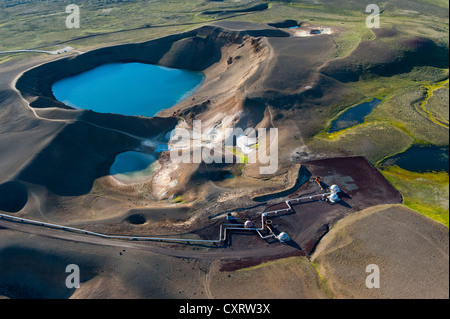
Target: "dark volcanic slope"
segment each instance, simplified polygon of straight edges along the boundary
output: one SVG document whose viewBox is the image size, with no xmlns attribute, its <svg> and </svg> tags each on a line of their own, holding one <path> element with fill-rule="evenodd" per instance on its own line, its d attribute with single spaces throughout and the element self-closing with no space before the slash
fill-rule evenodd
<svg viewBox="0 0 450 319">
<path fill-rule="evenodd" d="M 0 210 L 13 213 L 20 211 L 26 204 L 28 200 L 28 196 L 26 188 L 20 183 L 11 181 L 13 182 L 8 182 L 0 185 Z"/>
<path fill-rule="evenodd" d="M 447 47 L 439 45 L 429 39 L 421 37 L 414 37 L 412 38 L 402 38 L 389 41 L 377 39 L 372 41 L 367 41 L 361 42 L 355 50 L 346 58 L 332 61 L 321 70 L 322 73 L 343 82 L 350 82 L 357 81 L 363 76 L 377 75 L 382 76 L 391 76 L 397 74 L 409 72 L 415 67 L 424 66 L 429 66 L 443 68 L 448 68 L 449 64 L 448 57 L 449 52 Z M 386 36 L 386 34 L 380 34 Z"/>
<path fill-rule="evenodd" d="M 88 193 L 91 189 L 94 180 L 98 178 L 109 174 L 109 166 L 113 163 L 115 155 L 127 149 L 132 149 L 140 145 L 138 142 L 120 133 L 102 130 L 83 122 L 77 122 L 65 126 L 46 148 L 39 152 L 35 159 L 22 171 L 18 177 L 20 180 L 36 184 L 42 185 L 57 195 L 68 196 L 80 195 Z"/>
<path fill-rule="evenodd" d="M 271 56 L 263 62 L 254 75 L 246 83 L 245 89 L 248 98 L 263 104 L 272 106 L 282 119 L 279 123 L 275 121 L 275 125 L 281 130 L 291 125 L 298 128 L 303 136 L 311 136 L 316 132 L 317 128 L 322 126 L 330 107 L 339 103 L 343 96 L 351 93 L 341 82 L 320 72 L 320 68 L 326 63 L 334 58 L 338 50 L 333 40 L 333 35 L 323 35 L 311 37 L 304 37 L 273 35 L 276 30 L 284 32 L 288 29 L 281 30 L 273 26 L 275 24 L 253 24 L 245 22 L 222 21 L 214 24 L 226 30 L 230 30 L 250 33 L 255 32 L 265 35 L 261 43 L 271 49 Z M 289 118 L 293 123 L 286 122 Z"/>
</svg>

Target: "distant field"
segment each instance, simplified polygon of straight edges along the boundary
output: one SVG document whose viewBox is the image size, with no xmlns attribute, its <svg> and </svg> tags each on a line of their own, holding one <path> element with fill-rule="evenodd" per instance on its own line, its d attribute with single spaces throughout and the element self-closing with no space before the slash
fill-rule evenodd
<svg viewBox="0 0 450 319">
<path fill-rule="evenodd" d="M 11 6 L 9 1 L 0 1 L 0 50 L 31 48 L 42 47 L 77 39 L 76 44 L 80 46 L 95 46 L 102 43 L 116 43 L 141 41 L 197 27 L 203 23 L 214 20 L 214 17 L 205 16 L 200 13 L 210 10 L 225 10 L 235 7 L 235 3 L 196 0 L 190 1 L 173 0 L 169 1 L 162 0 L 150 1 L 141 0 L 125 2 L 112 2 L 107 4 L 95 1 L 77 1 L 80 8 L 80 29 L 67 29 L 65 23 L 66 18 L 69 14 L 65 13 L 66 6 L 74 1 L 31 1 L 27 3 Z M 252 7 L 257 1 L 241 1 L 239 6 L 243 8 Z M 111 33 L 124 30 L 131 30 L 109 37 Z M 93 35 L 101 35 L 101 37 L 85 38 Z"/>
<path fill-rule="evenodd" d="M 0 50 L 27 49 L 47 46 L 76 39 L 75 43 L 80 46 L 96 46 L 102 43 L 116 43 L 140 41 L 196 27 L 205 23 L 220 19 L 242 20 L 252 22 L 266 22 L 284 19 L 293 19 L 321 24 L 327 24 L 346 27 L 349 31 L 337 40 L 342 47 L 342 54 L 348 53 L 350 49 L 362 39 L 368 39 L 373 35 L 367 28 L 363 28 L 366 14 L 364 5 L 359 1 L 346 1 L 328 0 L 319 5 L 312 1 L 269 1 L 270 5 L 267 10 L 256 10 L 266 3 L 262 1 L 241 0 L 238 4 L 232 0 L 214 1 L 194 0 L 190 1 L 176 0 L 158 0 L 148 1 L 142 0 L 106 3 L 94 1 L 79 1 L 80 11 L 80 29 L 66 29 L 65 20 L 68 15 L 65 11 L 66 6 L 73 2 L 68 0 L 56 1 L 10 1 L 0 0 Z M 441 8 L 448 8 L 448 1 L 417 1 L 395 0 L 386 5 L 389 10 L 383 13 L 382 27 L 389 27 L 393 22 L 406 21 L 398 26 L 411 31 L 427 28 L 427 32 L 438 27 L 444 28 L 449 15 Z M 124 30 L 128 31 L 110 36 L 111 33 Z M 206 12 L 223 12 L 220 14 L 203 14 Z M 92 38 L 84 38 L 93 35 L 99 35 Z M 411 29 L 411 23 L 417 25 Z"/>
</svg>

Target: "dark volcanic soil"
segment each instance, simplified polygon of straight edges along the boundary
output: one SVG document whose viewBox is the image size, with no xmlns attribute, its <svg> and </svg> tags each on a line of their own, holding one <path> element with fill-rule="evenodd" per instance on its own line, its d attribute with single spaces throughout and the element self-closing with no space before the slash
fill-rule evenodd
<svg viewBox="0 0 450 319">
<path fill-rule="evenodd" d="M 333 204 L 315 199 L 307 198 L 298 203 L 291 203 L 294 211 L 281 213 L 271 218 L 275 233 L 286 232 L 293 241 L 281 245 L 278 240 L 273 238 L 264 240 L 259 237 L 256 232 L 251 233 L 247 231 L 232 233 L 227 243 L 228 247 L 224 249 L 233 251 L 237 258 L 229 257 L 235 260 L 225 264 L 221 267 L 228 270 L 251 266 L 261 262 L 296 255 L 311 256 L 322 237 L 327 234 L 335 223 L 346 216 L 370 207 L 388 204 L 400 204 L 402 199 L 398 191 L 366 160 L 362 157 L 352 157 L 348 158 L 333 158 L 308 162 L 303 165 L 311 174 L 312 178 L 306 182 L 295 192 L 288 196 L 289 200 L 300 197 L 306 197 L 323 193 L 314 181 L 316 176 L 321 176 L 324 186 L 338 185 L 341 190 L 340 196 L 341 201 Z M 288 208 L 285 203 L 266 206 L 257 214 L 240 213 L 241 220 L 251 219 L 256 227 L 261 227 L 260 213 Z M 214 227 L 197 232 L 208 238 L 216 239 L 219 231 L 216 223 Z"/>
</svg>

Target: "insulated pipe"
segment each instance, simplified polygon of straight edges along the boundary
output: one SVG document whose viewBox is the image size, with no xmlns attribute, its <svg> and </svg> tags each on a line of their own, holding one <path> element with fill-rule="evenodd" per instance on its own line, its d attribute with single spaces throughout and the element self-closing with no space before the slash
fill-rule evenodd
<svg viewBox="0 0 450 319">
<path fill-rule="evenodd" d="M 312 198 L 331 195 L 331 193 L 326 193 L 324 194 L 303 197 L 295 199 L 287 200 L 285 202 L 288 208 L 284 209 L 266 212 L 261 214 L 261 228 L 245 228 L 243 224 L 221 224 L 220 227 L 219 240 L 213 240 L 190 239 L 176 238 L 152 237 L 127 236 L 111 235 L 94 232 L 76 228 L 32 220 L 9 215 L 0 213 L 0 217 L 4 219 L 28 223 L 39 226 L 54 228 L 67 231 L 71 231 L 109 239 L 123 239 L 132 240 L 151 241 L 184 242 L 188 243 L 192 242 L 197 243 L 220 243 L 226 240 L 227 236 L 227 230 L 251 230 L 255 231 L 264 239 L 276 236 L 273 234 L 267 236 L 263 236 L 260 231 L 264 230 L 265 224 L 265 219 L 271 214 L 279 214 L 277 213 L 293 210 L 289 202 L 297 201 L 298 202 L 303 199 L 314 199 Z"/>
</svg>

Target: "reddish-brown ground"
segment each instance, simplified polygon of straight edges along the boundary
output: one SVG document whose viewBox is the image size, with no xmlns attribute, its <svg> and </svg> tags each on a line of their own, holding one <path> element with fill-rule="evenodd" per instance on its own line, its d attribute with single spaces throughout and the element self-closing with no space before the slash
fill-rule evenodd
<svg viewBox="0 0 450 319">
<path fill-rule="evenodd" d="M 311 255 L 321 239 L 337 221 L 348 215 L 369 207 L 386 204 L 398 204 L 402 202 L 401 194 L 363 157 L 348 157 L 312 161 L 304 164 L 311 174 L 311 179 L 288 197 L 292 199 L 324 193 L 314 181 L 316 176 L 320 176 L 324 186 L 338 185 L 341 190 L 340 197 L 341 201 L 333 204 L 322 200 L 318 197 L 305 199 L 295 204 L 291 202 L 293 211 L 282 213 L 271 218 L 275 233 L 286 232 L 292 240 L 282 245 L 276 238 L 261 239 L 256 232 L 248 231 L 238 231 L 232 232 L 224 246 L 223 259 L 230 261 L 221 267 L 228 270 L 254 265 L 264 261 L 295 255 Z M 197 232 L 204 238 L 218 239 L 220 222 L 213 226 Z M 278 204 L 270 205 L 260 211 L 271 211 L 288 208 L 285 202 Z M 260 214 L 247 217 L 244 211 L 240 217 L 252 219 L 256 227 L 261 227 Z"/>
</svg>

